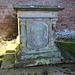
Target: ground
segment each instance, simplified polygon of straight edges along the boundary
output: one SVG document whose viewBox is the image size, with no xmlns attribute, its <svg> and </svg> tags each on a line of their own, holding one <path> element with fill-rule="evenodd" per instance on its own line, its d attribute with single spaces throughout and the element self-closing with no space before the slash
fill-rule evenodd
<svg viewBox="0 0 75 75">
<path fill-rule="evenodd" d="M 63 65 L 57 64 L 59 65 L 47 65 L 43 66 L 45 65 L 41 66 L 31 67 L 22 68 L 18 68 L 4 69 L 0 69 L 0 74 L 3 75 L 75 75 L 75 65 L 73 64 L 61 64 Z"/>
</svg>

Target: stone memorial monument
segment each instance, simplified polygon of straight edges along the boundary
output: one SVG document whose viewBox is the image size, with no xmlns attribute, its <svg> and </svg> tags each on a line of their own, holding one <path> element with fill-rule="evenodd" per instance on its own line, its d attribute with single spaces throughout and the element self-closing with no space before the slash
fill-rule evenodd
<svg viewBox="0 0 75 75">
<path fill-rule="evenodd" d="M 14 6 L 14 9 L 17 14 L 18 22 L 18 34 L 21 41 L 20 43 L 22 44 L 21 50 L 18 52 L 16 58 L 17 56 L 17 61 L 15 63 L 16 66 L 22 66 L 20 67 L 30 66 L 41 65 L 46 64 L 57 63 L 61 63 L 61 59 L 63 58 L 61 55 L 61 53 L 54 43 L 54 42 L 56 38 L 56 36 L 54 32 L 55 32 L 56 28 L 55 29 L 56 25 L 56 21 L 58 20 L 58 11 L 65 9 L 59 6 L 51 6 L 35 5 L 16 5 L 18 6 Z"/>
</svg>

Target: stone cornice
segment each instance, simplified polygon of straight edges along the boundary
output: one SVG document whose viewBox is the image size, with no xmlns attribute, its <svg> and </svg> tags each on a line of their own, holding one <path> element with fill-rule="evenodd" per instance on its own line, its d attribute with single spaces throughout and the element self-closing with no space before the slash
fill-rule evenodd
<svg viewBox="0 0 75 75">
<path fill-rule="evenodd" d="M 23 10 L 28 11 L 59 11 L 65 9 L 63 7 L 59 6 L 50 6 L 38 5 L 16 5 L 15 7 L 14 5 L 14 10 L 17 11 L 25 11 Z"/>
</svg>

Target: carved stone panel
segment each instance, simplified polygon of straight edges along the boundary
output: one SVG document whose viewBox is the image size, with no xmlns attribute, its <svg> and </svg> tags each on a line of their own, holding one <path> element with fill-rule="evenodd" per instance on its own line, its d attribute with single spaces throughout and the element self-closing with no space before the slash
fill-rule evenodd
<svg viewBox="0 0 75 75">
<path fill-rule="evenodd" d="M 41 20 L 37 21 L 37 20 L 34 21 L 30 22 L 32 21 L 28 22 L 27 27 L 28 27 L 27 32 L 28 36 L 27 34 L 27 47 L 29 47 L 29 46 L 34 49 L 37 49 L 45 47 L 48 43 L 48 37 L 49 39 L 48 34 L 48 24 L 43 21 L 39 21 Z"/>
</svg>

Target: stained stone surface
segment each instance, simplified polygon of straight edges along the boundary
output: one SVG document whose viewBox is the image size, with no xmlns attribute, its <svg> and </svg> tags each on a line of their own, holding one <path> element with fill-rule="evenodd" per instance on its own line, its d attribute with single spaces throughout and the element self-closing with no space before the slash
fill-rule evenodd
<svg viewBox="0 0 75 75">
<path fill-rule="evenodd" d="M 35 7 L 37 6 L 32 7 L 26 6 L 27 7 L 23 6 L 24 7 L 18 6 L 20 7 L 15 7 L 15 9 L 17 13 L 19 26 L 18 27 L 18 35 L 21 36 L 21 41 L 23 45 L 20 52 L 17 55 L 18 60 L 17 61 L 15 66 L 17 67 L 18 66 L 24 67 L 25 66 L 31 66 L 45 64 L 56 63 L 60 63 L 62 58 L 61 53 L 58 49 L 54 43 L 54 42 L 56 38 L 54 31 L 55 32 L 56 21 L 58 20 L 58 11 L 64 9 L 60 7 L 52 7 L 46 6 L 48 7 L 43 6 L 45 7 L 41 6 L 39 9 L 39 6 Z M 35 10 L 35 11 L 33 10 L 34 8 Z M 44 12 L 43 10 L 44 8 Z M 54 10 L 55 9 L 57 10 Z"/>
</svg>

